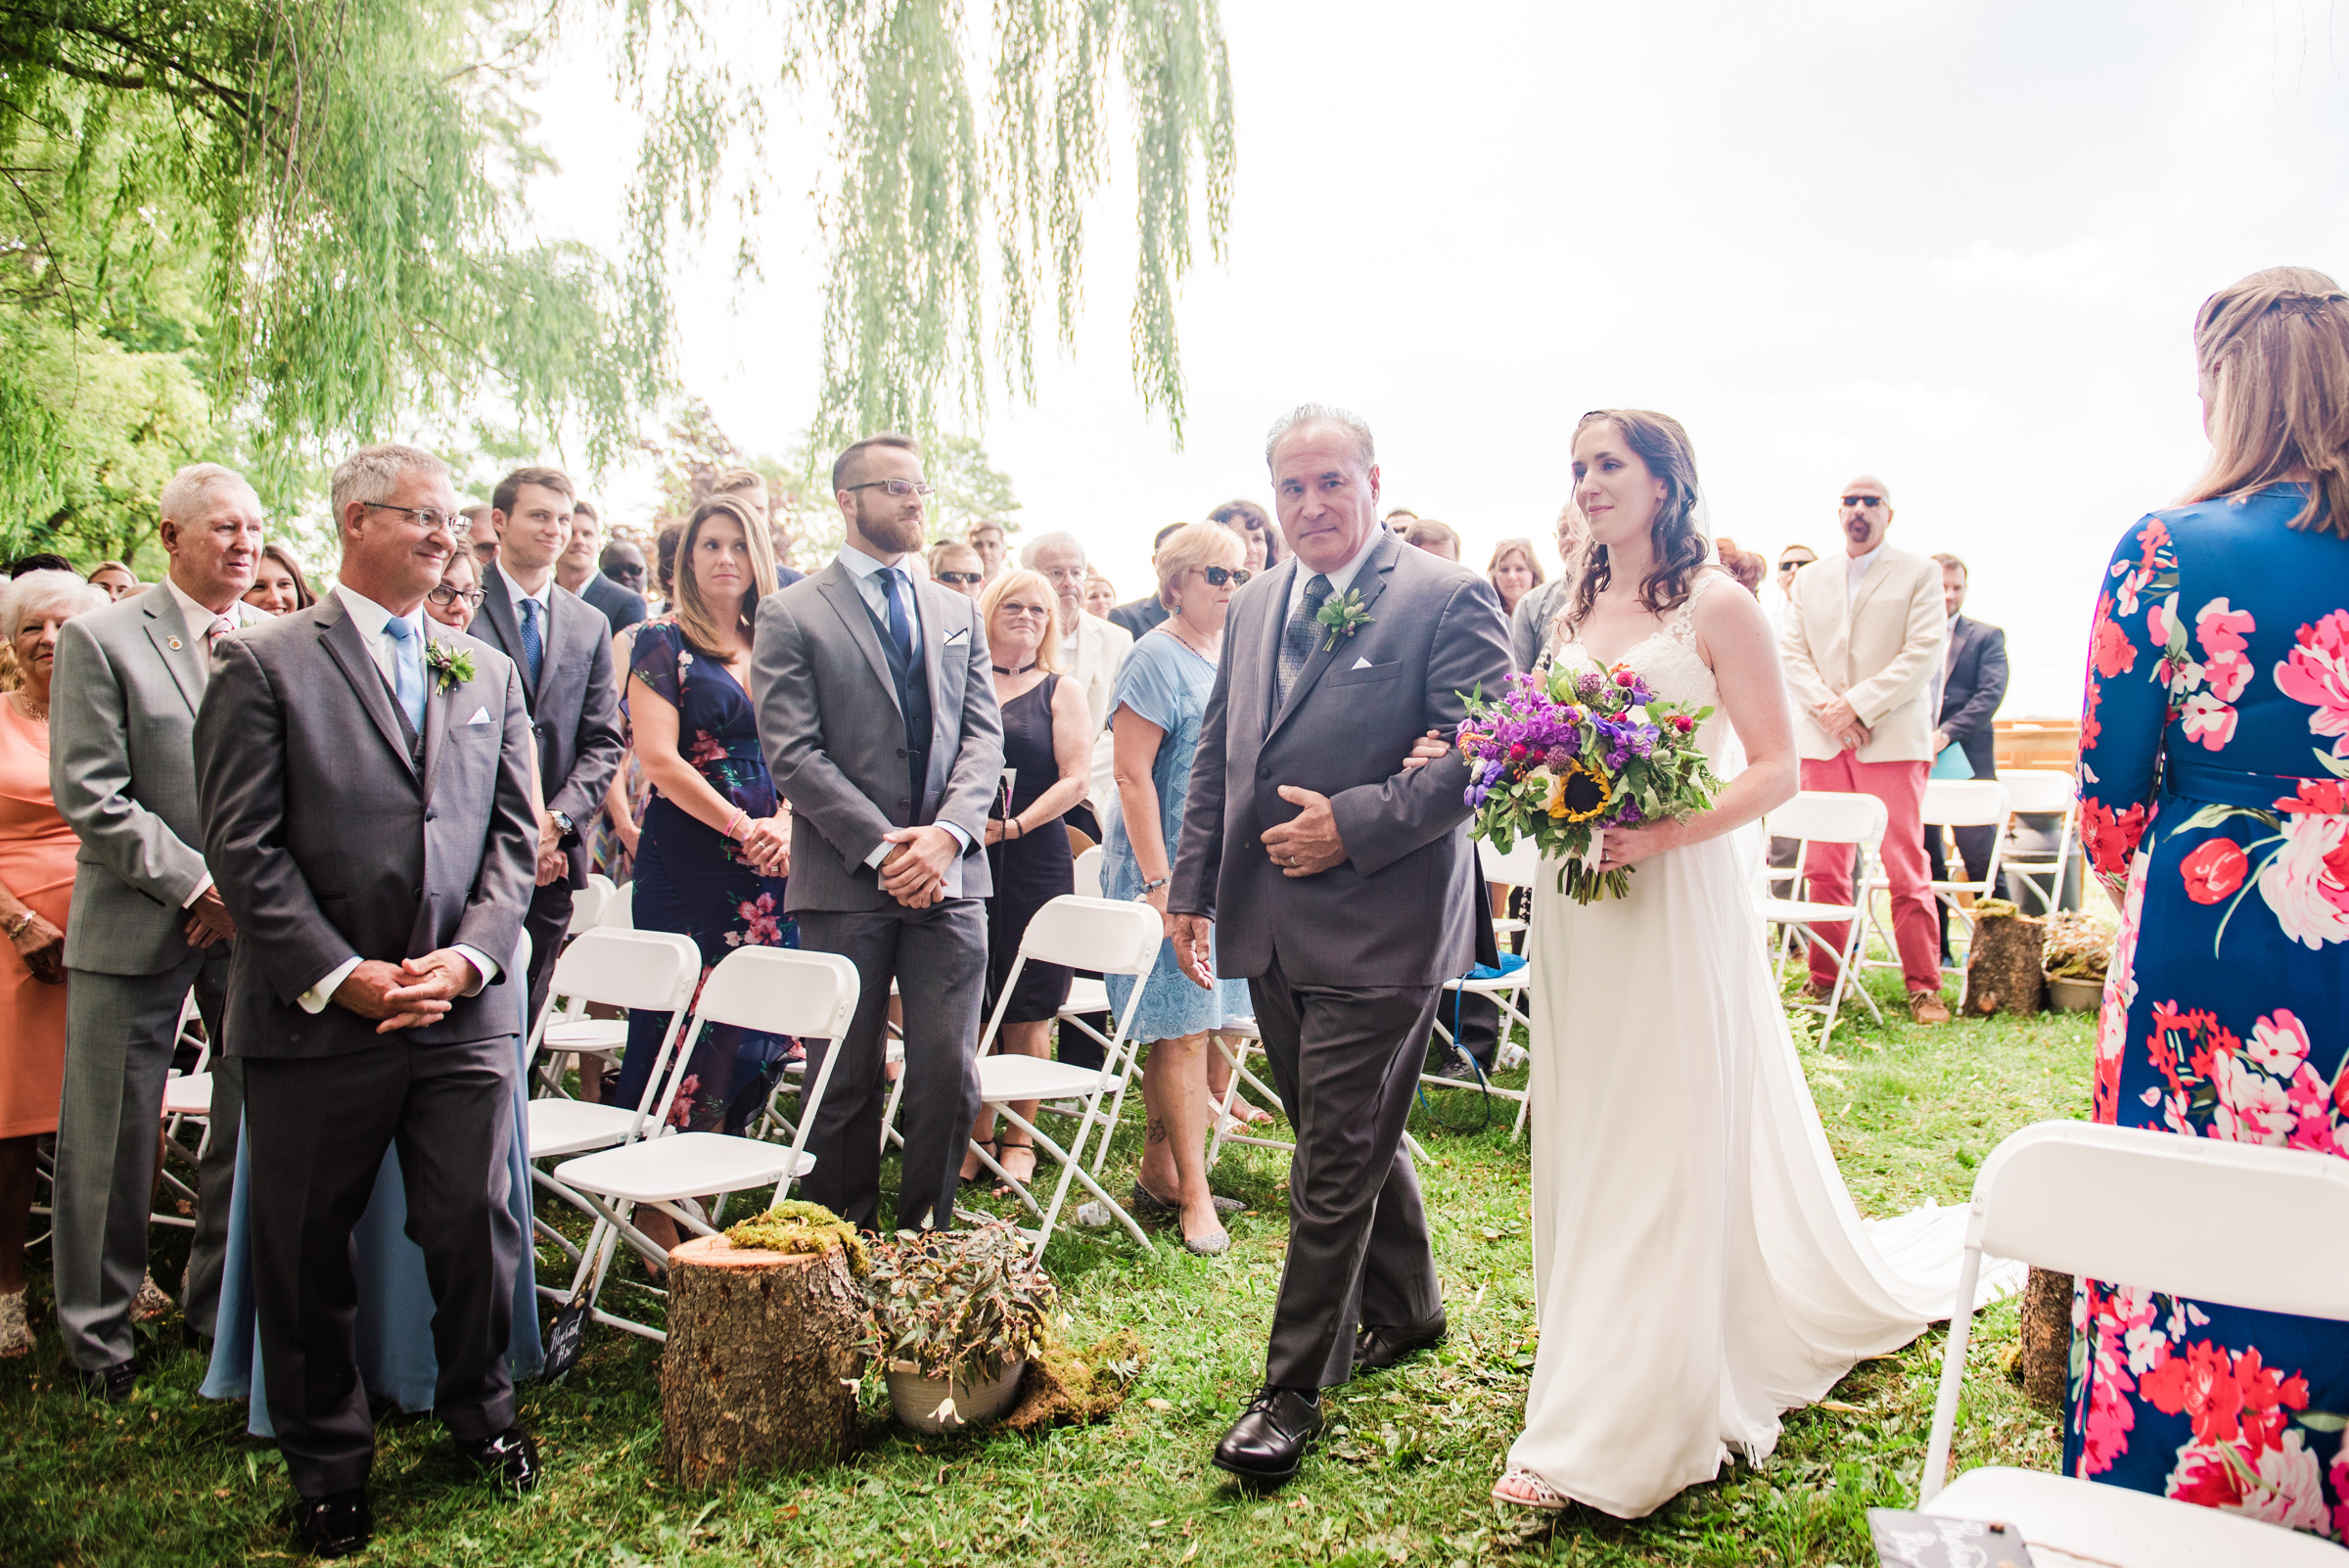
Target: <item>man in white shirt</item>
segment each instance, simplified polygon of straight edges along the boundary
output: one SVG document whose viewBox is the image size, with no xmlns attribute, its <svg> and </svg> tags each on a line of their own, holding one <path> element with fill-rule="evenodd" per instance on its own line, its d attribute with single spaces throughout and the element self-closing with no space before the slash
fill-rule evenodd
<svg viewBox="0 0 2349 1568">
<path fill-rule="evenodd" d="M 1935 697 L 1947 633 L 1940 568 L 1932 559 L 1898 550 L 1885 542 L 1894 516 L 1886 485 L 1865 476 L 1844 486 L 1838 516 L 1847 553 L 1841 562 L 1822 560 L 1794 574 L 1779 642 L 1787 682 L 1795 700 L 1803 789 L 1872 794 L 1885 803 L 1889 818 L 1880 853 L 1890 886 L 1895 937 L 1913 1016 L 1921 1024 L 1946 1024 L 1952 1015 L 1943 999 L 1934 896 L 1929 887 L 1921 822 L 1923 787 L 1935 754 Z M 1851 848 L 1814 844 L 1804 865 L 1811 899 L 1832 904 L 1852 901 Z M 1835 959 L 1815 945 L 1811 953 L 1812 991 L 1823 994 L 1836 981 Z M 1821 924 L 1815 929 L 1829 943 L 1841 946 L 1847 927 Z"/>
<path fill-rule="evenodd" d="M 214 640 L 270 618 L 241 601 L 253 579 L 263 542 L 262 507 L 244 478 L 217 464 L 195 464 L 176 473 L 160 495 L 160 538 L 171 562 L 162 587 L 67 622 L 60 635 L 52 696 L 51 785 L 58 807 L 82 840 L 64 955 L 69 974 L 69 1024 L 56 1162 L 55 1292 L 67 1354 L 91 1391 L 111 1400 L 128 1397 L 135 1364 L 132 1319 L 168 1306 L 146 1278 L 149 1224 L 162 1093 L 176 1048 L 179 1010 L 192 986 L 214 1048 L 211 1130 L 182 1306 L 190 1333 L 208 1340 L 215 1320 L 242 1107 L 242 1065 L 217 1056 L 234 926 L 201 853 L 192 737 Z"/>
<path fill-rule="evenodd" d="M 1107 812 L 1115 808 L 1114 745 L 1107 724 L 1118 673 L 1134 638 L 1125 627 L 1085 613 L 1082 599 L 1088 565 L 1083 545 L 1073 533 L 1051 531 L 1028 542 L 1022 552 L 1022 565 L 1044 576 L 1057 596 L 1061 661 L 1068 676 L 1083 690 L 1094 739 L 1088 799 L 1067 813 L 1066 820 L 1097 843 L 1103 840 L 1102 824 Z"/>
</svg>

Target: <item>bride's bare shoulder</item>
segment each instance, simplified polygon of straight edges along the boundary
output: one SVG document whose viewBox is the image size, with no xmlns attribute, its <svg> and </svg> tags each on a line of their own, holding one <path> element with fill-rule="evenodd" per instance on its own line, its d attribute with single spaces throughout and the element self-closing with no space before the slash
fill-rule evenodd
<svg viewBox="0 0 2349 1568">
<path fill-rule="evenodd" d="M 1758 642 L 1765 644 L 1775 642 L 1768 619 L 1757 598 L 1723 568 L 1707 565 L 1692 587 L 1691 624 L 1700 645 L 1709 653 Z"/>
</svg>

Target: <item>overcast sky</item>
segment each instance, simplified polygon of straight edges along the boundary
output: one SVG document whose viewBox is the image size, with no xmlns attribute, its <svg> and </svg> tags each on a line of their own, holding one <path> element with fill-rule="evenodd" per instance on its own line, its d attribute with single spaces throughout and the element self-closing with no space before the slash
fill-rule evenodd
<svg viewBox="0 0 2349 1568">
<path fill-rule="evenodd" d="M 1202 260 L 1180 298 L 1190 414 L 1182 452 L 1139 407 L 1127 351 L 1131 187 L 1122 183 L 1091 219 L 1086 314 L 1073 354 L 1041 347 L 1037 404 L 991 409 L 978 434 L 1018 489 L 1024 530 L 1074 529 L 1128 598 L 1146 588 L 1149 535 L 1235 494 L 1268 501 L 1262 435 L 1283 409 L 1308 398 L 1356 408 L 1375 429 L 1387 503 L 1453 524 L 1479 570 L 1497 538 L 1552 533 L 1577 415 L 1604 404 L 1660 408 L 1690 429 L 1717 529 L 1773 557 L 1789 541 L 1834 549 L 1833 496 L 1864 470 L 1892 487 L 1902 547 L 1960 552 L 1974 567 L 1970 613 L 2006 626 L 2015 671 L 2005 716 L 2074 715 L 2087 623 L 2102 562 L 2133 518 L 2175 497 L 2203 460 L 2188 329 L 2197 300 L 2250 269 L 2286 262 L 2349 272 L 2349 94 L 2330 9 L 2299 0 L 2142 0 L 2050 5 L 1948 0 L 1450 6 L 1225 0 L 1238 119 L 1238 172 L 1227 262 Z M 810 417 L 818 384 L 820 256 L 809 204 L 784 193 L 762 220 L 763 280 L 737 289 L 722 232 L 684 264 L 682 376 L 747 447 L 781 453 Z M 545 229 L 608 245 L 634 128 L 613 104 L 599 40 L 579 33 L 536 103 L 560 169 L 533 200 Z M 784 108 L 767 146 L 777 193 L 817 185 L 823 122 Z M 650 501 L 644 475 L 611 474 L 602 491 L 622 509 Z"/>
</svg>

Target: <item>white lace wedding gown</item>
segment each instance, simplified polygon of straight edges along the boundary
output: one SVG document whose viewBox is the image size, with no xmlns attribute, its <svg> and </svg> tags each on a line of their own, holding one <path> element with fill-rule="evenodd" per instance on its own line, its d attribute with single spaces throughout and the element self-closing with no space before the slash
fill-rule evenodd
<svg viewBox="0 0 2349 1568">
<path fill-rule="evenodd" d="M 1633 871 L 1628 898 L 1578 905 L 1545 875 L 1534 893 L 1531 1057 L 1533 1244 L 1540 1338 L 1524 1428 L 1508 1456 L 1570 1498 L 1621 1517 L 1643 1517 L 1688 1486 L 1713 1479 L 1731 1448 L 1758 1461 L 1775 1447 L 1781 1411 L 1821 1398 L 1859 1359 L 1898 1349 L 1951 1310 L 1966 1210 L 1929 1207 L 1890 1222 L 1863 1222 L 1845 1189 L 1798 1063 L 1769 964 L 1755 897 L 1760 832 L 1750 828 L 1647 859 Z M 1689 621 L 1697 598 L 1724 578 L 1705 572 L 1686 605 L 1625 657 L 1665 700 L 1719 707 L 1719 688 L 1696 649 Z M 1719 712 L 1698 732 L 1718 771 L 1733 767 L 1734 738 Z M 1595 664 L 1571 640 L 1553 655 L 1559 664 Z M 2013 1287 L 1991 1277 L 1984 1299 Z"/>
</svg>

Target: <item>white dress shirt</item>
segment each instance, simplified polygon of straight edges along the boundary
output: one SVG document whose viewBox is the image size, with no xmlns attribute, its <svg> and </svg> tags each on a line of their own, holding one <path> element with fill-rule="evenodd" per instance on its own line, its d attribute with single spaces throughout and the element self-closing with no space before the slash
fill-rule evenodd
<svg viewBox="0 0 2349 1568">
<path fill-rule="evenodd" d="M 924 643 L 914 576 L 900 564 L 896 569 L 849 545 L 843 544 L 837 560 L 851 574 L 860 593 L 886 632 L 889 623 L 888 593 L 882 574 L 893 569 L 900 574 L 898 588 L 902 610 L 909 626 L 910 656 L 915 667 L 923 668 Z M 945 897 L 962 897 L 962 868 L 959 854 L 947 870 L 944 882 Z M 895 844 L 885 839 L 866 858 L 865 863 L 878 869 Z M 935 823 L 955 838 L 961 852 L 967 853 L 971 841 L 960 828 L 949 822 Z"/>
<path fill-rule="evenodd" d="M 501 571 L 500 575 L 507 584 L 518 623 L 522 621 L 522 605 L 527 600 L 535 600 L 539 607 L 538 626 L 543 643 L 551 615 L 551 596 L 554 579 L 551 575 L 544 585 L 535 594 L 526 590 L 512 575 Z"/>
<path fill-rule="evenodd" d="M 1846 569 L 1846 595 L 1847 613 L 1856 596 L 1861 583 L 1882 554 L 1885 547 L 1885 542 L 1880 540 L 1875 548 L 1861 556 L 1847 556 Z"/>
<path fill-rule="evenodd" d="M 1326 575 L 1330 587 L 1329 599 L 1342 598 L 1350 589 L 1364 561 L 1381 536 L 1383 530 L 1374 527 L 1360 546 L 1349 560 L 1336 570 Z M 1283 622 L 1284 627 L 1294 616 L 1305 598 L 1308 585 L 1315 574 L 1300 559 L 1293 578 Z"/>
<path fill-rule="evenodd" d="M 384 680 L 389 693 L 396 703 L 395 641 L 385 629 L 393 617 L 388 609 L 339 582 L 331 590 L 339 596 Z M 363 960 L 355 953 L 332 970 L 297 1000 L 305 1012 L 322 1013 L 341 985 Z M 499 971 L 498 966 L 473 946 L 459 944 L 450 949 L 463 955 L 475 968 L 477 979 L 462 994 L 477 994 Z M 413 627 L 420 654 L 427 637 L 421 606 L 403 619 Z M 432 676 L 428 669 L 428 693 Z"/>
<path fill-rule="evenodd" d="M 178 604 L 185 624 L 194 638 L 206 644 L 207 654 L 210 628 L 222 616 L 197 601 L 166 575 L 162 584 Z M 238 600 L 224 614 L 240 627 L 254 624 L 273 618 L 267 613 Z M 183 901 L 182 908 L 189 908 L 215 885 L 208 869 Z M 208 681 L 208 659 L 199 661 L 205 664 Z"/>
</svg>

